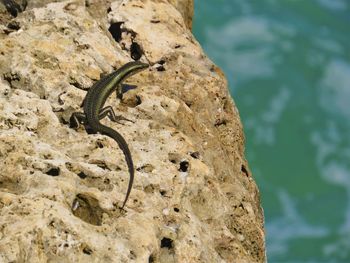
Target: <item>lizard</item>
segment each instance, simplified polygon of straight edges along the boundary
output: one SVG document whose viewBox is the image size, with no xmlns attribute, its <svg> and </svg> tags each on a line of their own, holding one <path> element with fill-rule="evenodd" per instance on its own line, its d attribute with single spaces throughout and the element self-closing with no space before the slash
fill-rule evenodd
<svg viewBox="0 0 350 263">
<path fill-rule="evenodd" d="M 84 112 L 74 112 L 70 118 L 70 126 L 73 128 L 78 128 L 80 124 L 84 125 L 86 130 L 90 133 L 99 133 L 106 135 L 115 140 L 120 148 L 123 152 L 128 168 L 130 176 L 127 192 L 121 209 L 123 209 L 128 199 L 132 188 L 134 177 L 134 168 L 132 156 L 127 143 L 121 134 L 113 129 L 100 123 L 100 120 L 107 116 L 111 121 L 118 122 L 121 120 L 129 120 L 121 116 L 117 116 L 114 112 L 112 106 L 103 107 L 108 97 L 116 90 L 117 98 L 122 98 L 122 82 L 127 78 L 149 67 L 148 64 L 137 61 L 133 61 L 125 64 L 115 71 L 103 77 L 98 81 L 92 85 L 88 91 L 83 101 L 82 105 Z M 73 207 L 77 206 L 79 204 L 73 204 Z"/>
</svg>

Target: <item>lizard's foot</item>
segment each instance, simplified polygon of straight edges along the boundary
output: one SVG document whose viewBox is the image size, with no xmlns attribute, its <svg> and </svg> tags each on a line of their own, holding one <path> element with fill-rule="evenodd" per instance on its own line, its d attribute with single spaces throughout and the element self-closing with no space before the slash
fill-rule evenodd
<svg viewBox="0 0 350 263">
<path fill-rule="evenodd" d="M 83 124 L 86 119 L 86 117 L 84 113 L 80 112 L 75 112 L 71 115 L 70 120 L 70 128 L 77 129 L 79 128 L 80 124 Z"/>
<path fill-rule="evenodd" d="M 133 121 L 124 117 L 120 115 L 116 115 L 111 106 L 108 106 L 100 110 L 99 117 L 100 120 L 107 116 L 111 121 L 116 122 L 122 124 L 120 121 L 128 121 L 133 122 Z"/>
</svg>

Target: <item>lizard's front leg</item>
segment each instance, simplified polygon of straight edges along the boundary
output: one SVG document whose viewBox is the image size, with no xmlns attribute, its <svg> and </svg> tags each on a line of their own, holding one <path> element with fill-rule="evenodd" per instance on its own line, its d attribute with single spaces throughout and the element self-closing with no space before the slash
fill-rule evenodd
<svg viewBox="0 0 350 263">
<path fill-rule="evenodd" d="M 116 94 L 117 100 L 118 98 L 121 102 L 123 99 L 123 94 L 130 90 L 137 88 L 137 85 L 126 84 L 122 83 L 124 84 L 119 84 L 116 90 Z"/>
<path fill-rule="evenodd" d="M 120 121 L 122 120 L 127 121 L 133 122 L 133 121 L 126 118 L 120 115 L 116 115 L 112 107 L 111 106 L 107 106 L 100 110 L 99 117 L 100 120 L 106 117 L 107 116 L 111 121 L 116 122 L 122 124 Z"/>
<path fill-rule="evenodd" d="M 75 112 L 71 115 L 70 120 L 70 128 L 78 129 L 80 125 L 81 124 L 85 124 L 86 120 L 86 115 L 84 113 L 80 112 Z"/>
</svg>

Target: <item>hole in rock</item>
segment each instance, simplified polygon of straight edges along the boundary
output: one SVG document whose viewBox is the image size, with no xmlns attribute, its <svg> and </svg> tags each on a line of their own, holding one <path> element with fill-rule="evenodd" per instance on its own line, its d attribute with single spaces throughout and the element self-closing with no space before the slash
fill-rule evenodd
<svg viewBox="0 0 350 263">
<path fill-rule="evenodd" d="M 189 162 L 187 161 L 182 161 L 181 160 L 180 165 L 179 171 L 183 172 L 187 172 L 189 167 Z"/>
<path fill-rule="evenodd" d="M 96 144 L 98 148 L 104 148 L 104 146 L 102 142 L 100 141 L 96 141 Z"/>
<path fill-rule="evenodd" d="M 173 240 L 169 238 L 164 237 L 161 241 L 161 248 L 166 248 L 170 249 L 173 248 Z"/>
<path fill-rule="evenodd" d="M 85 179 L 87 176 L 84 172 L 80 172 L 77 174 L 78 176 L 79 177 L 82 179 Z"/>
<path fill-rule="evenodd" d="M 47 175 L 54 176 L 58 176 L 60 173 L 60 168 L 56 167 L 54 167 L 50 169 L 46 172 Z"/>
<path fill-rule="evenodd" d="M 132 42 L 131 46 L 130 47 L 131 58 L 135 60 L 139 60 L 141 57 L 143 53 L 143 52 L 139 44 L 135 42 Z"/>
<path fill-rule="evenodd" d="M 163 65 L 159 65 L 161 66 L 156 67 L 157 71 L 162 72 L 166 70 L 164 66 Z"/>
<path fill-rule="evenodd" d="M 116 42 L 120 42 L 122 38 L 122 32 L 121 25 L 125 22 L 117 22 L 112 24 L 111 24 L 108 30 L 109 30 L 109 31 Z"/>
</svg>

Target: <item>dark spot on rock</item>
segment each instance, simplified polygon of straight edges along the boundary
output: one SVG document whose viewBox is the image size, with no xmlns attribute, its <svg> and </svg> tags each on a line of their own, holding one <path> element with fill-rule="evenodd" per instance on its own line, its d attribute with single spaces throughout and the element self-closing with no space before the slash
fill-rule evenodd
<svg viewBox="0 0 350 263">
<path fill-rule="evenodd" d="M 186 101 L 185 103 L 187 107 L 191 108 L 192 104 L 192 102 L 190 102 Z"/>
<path fill-rule="evenodd" d="M 165 196 L 166 195 L 166 191 L 165 190 L 161 190 L 159 191 L 162 196 Z"/>
<path fill-rule="evenodd" d="M 169 238 L 164 237 L 161 241 L 161 248 L 166 248 L 170 249 L 173 248 L 173 240 Z"/>
<path fill-rule="evenodd" d="M 179 212 L 180 211 L 179 208 L 175 207 L 174 210 L 175 212 Z"/>
<path fill-rule="evenodd" d="M 83 249 L 83 253 L 89 255 L 91 255 L 93 253 L 92 249 L 87 246 L 86 245 Z"/>
<path fill-rule="evenodd" d="M 106 179 L 105 178 L 103 182 L 105 183 L 103 184 L 110 184 L 110 180 L 111 179 L 107 178 Z"/>
<path fill-rule="evenodd" d="M 80 172 L 77 174 L 79 178 L 84 179 L 88 176 L 83 172 Z"/>
<path fill-rule="evenodd" d="M 132 250 L 130 250 L 130 254 L 129 258 L 132 259 L 136 259 L 136 255 L 134 251 Z"/>
<path fill-rule="evenodd" d="M 58 167 L 54 167 L 50 169 L 46 172 L 47 175 L 54 176 L 58 176 L 60 173 L 60 168 Z"/>
<path fill-rule="evenodd" d="M 17 31 L 21 28 L 19 22 L 17 21 L 11 21 L 7 26 L 7 28 L 13 31 Z"/>
<path fill-rule="evenodd" d="M 104 146 L 102 142 L 100 141 L 96 141 L 96 144 L 98 148 L 104 148 Z"/>
<path fill-rule="evenodd" d="M 175 164 L 179 163 L 182 158 L 183 157 L 179 154 L 175 152 L 174 154 L 174 152 L 170 152 L 169 154 L 168 152 L 168 158 L 171 163 Z"/>
<path fill-rule="evenodd" d="M 158 66 L 157 65 L 156 70 L 160 72 L 166 71 L 165 67 L 162 65 Z"/>
<path fill-rule="evenodd" d="M 161 65 L 163 65 L 167 62 L 163 59 L 161 61 L 160 59 L 157 63 Z"/>
<path fill-rule="evenodd" d="M 137 168 L 136 170 L 141 172 L 150 173 L 154 170 L 154 166 L 151 164 L 146 164 L 142 166 Z"/>
<path fill-rule="evenodd" d="M 179 171 L 183 172 L 187 172 L 189 167 L 189 162 L 185 160 L 186 161 L 182 161 L 181 160 L 180 165 Z"/>
<path fill-rule="evenodd" d="M 68 11 L 73 11 L 77 9 L 78 7 L 79 6 L 75 3 L 68 3 L 68 4 L 64 6 L 64 9 Z"/>
<path fill-rule="evenodd" d="M 249 177 L 249 173 L 244 165 L 241 166 L 241 171 L 248 177 Z"/>
<path fill-rule="evenodd" d="M 152 254 L 149 256 L 148 263 L 154 263 L 154 259 L 155 261 L 153 254 Z"/>
<path fill-rule="evenodd" d="M 95 160 L 93 159 L 88 162 L 91 164 L 92 164 L 96 165 L 101 168 L 105 170 L 109 170 L 109 171 L 111 170 L 105 162 L 106 161 L 100 160 L 95 159 L 97 160 Z"/>
<path fill-rule="evenodd" d="M 7 74 L 6 72 L 3 76 L 6 81 L 8 81 L 8 82 L 10 85 L 11 87 L 11 83 L 14 81 L 20 81 L 21 78 L 20 77 L 17 73 L 13 73 L 9 72 Z"/>
<path fill-rule="evenodd" d="M 199 159 L 200 155 L 201 154 L 197 151 L 195 152 L 190 153 L 190 156 L 195 159 Z"/>
<path fill-rule="evenodd" d="M 154 24 L 160 23 L 160 20 L 150 20 L 151 23 L 156 23 Z"/>
<path fill-rule="evenodd" d="M 174 48 L 177 49 L 181 47 L 181 45 L 177 44 L 177 46 L 176 44 Z"/>
<path fill-rule="evenodd" d="M 135 96 L 136 100 L 136 106 L 141 104 L 142 102 L 142 100 L 140 96 L 138 95 Z"/>
<path fill-rule="evenodd" d="M 122 38 L 121 35 L 122 37 L 122 31 L 121 27 L 124 22 L 117 22 L 112 24 L 111 24 L 108 30 L 109 30 L 109 31 L 116 42 L 120 42 Z"/>
<path fill-rule="evenodd" d="M 110 6 L 107 10 L 107 13 L 110 13 L 112 10 Z"/>
<path fill-rule="evenodd" d="M 216 126 L 214 127 L 218 127 L 222 125 L 226 125 L 227 123 L 228 122 L 224 119 L 218 119 L 216 120 L 214 125 Z"/>
<path fill-rule="evenodd" d="M 131 58 L 135 60 L 139 60 L 142 56 L 143 52 L 142 49 L 138 43 L 134 42 L 133 41 L 130 47 L 130 50 Z"/>
</svg>

